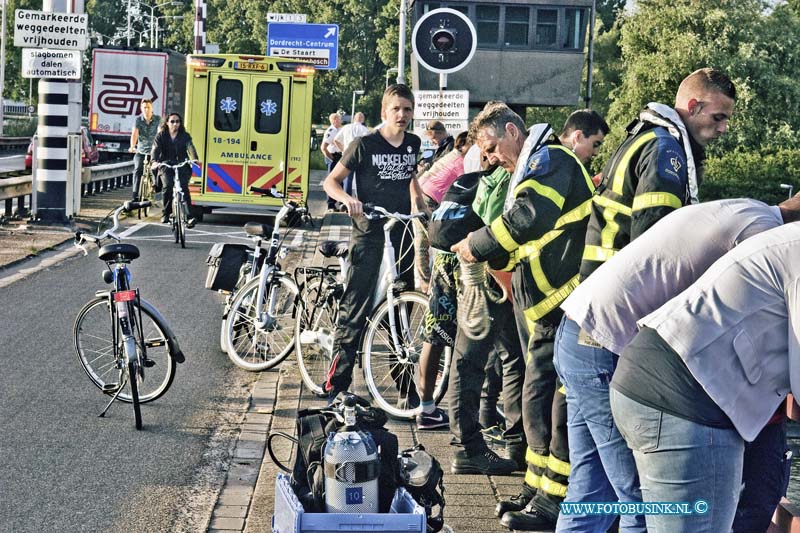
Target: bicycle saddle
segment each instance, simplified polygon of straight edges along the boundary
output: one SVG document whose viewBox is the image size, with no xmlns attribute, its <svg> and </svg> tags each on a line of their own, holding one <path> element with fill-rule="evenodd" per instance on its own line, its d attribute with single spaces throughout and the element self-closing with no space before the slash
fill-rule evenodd
<svg viewBox="0 0 800 533">
<path fill-rule="evenodd" d="M 346 258 L 349 252 L 348 242 L 329 241 L 323 241 L 318 247 L 318 249 L 322 255 L 329 258 L 332 257 L 339 257 Z"/>
<path fill-rule="evenodd" d="M 259 223 L 253 222 L 249 222 L 244 225 L 245 232 L 249 235 L 266 237 L 272 232 L 272 228 L 266 225 Z"/>
<path fill-rule="evenodd" d="M 118 256 L 121 256 L 123 261 L 131 261 L 139 257 L 140 255 L 139 249 L 134 245 L 122 243 L 114 243 L 102 246 L 98 253 L 99 258 L 104 261 L 111 261 L 116 260 Z"/>
</svg>

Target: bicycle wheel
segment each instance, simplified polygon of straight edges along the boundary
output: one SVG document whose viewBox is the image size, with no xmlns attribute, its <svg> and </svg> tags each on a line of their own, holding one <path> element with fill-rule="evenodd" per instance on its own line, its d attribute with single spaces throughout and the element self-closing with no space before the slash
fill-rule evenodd
<svg viewBox="0 0 800 533">
<path fill-rule="evenodd" d="M 151 180 L 149 176 L 149 169 L 145 168 L 145 170 L 141 178 L 140 189 L 140 197 L 139 195 L 141 201 L 147 201 L 152 199 L 152 184 Z M 146 218 L 149 212 L 149 207 L 144 207 L 138 210 L 138 217 L 142 219 L 142 215 Z"/>
<path fill-rule="evenodd" d="M 142 421 L 138 388 L 138 381 L 139 375 L 137 362 L 130 362 L 128 365 L 128 371 L 130 390 L 134 412 L 135 418 L 135 425 L 137 430 L 142 430 Z"/>
<path fill-rule="evenodd" d="M 422 350 L 425 311 L 428 307 L 428 297 L 416 291 L 409 291 L 399 294 L 395 299 L 395 304 L 391 310 L 388 301 L 384 301 L 370 318 L 362 346 L 364 378 L 369 392 L 379 407 L 385 410 L 392 417 L 402 419 L 410 419 L 416 414 L 417 408 L 408 406 L 408 399 L 418 397 L 416 385 L 420 354 Z M 434 399 L 438 402 L 443 396 L 446 389 L 450 355 L 446 349 L 445 354 L 440 360 L 434 392 Z M 390 313 L 393 313 L 400 345 L 399 351 L 394 345 L 389 319 Z"/>
<path fill-rule="evenodd" d="M 226 320 L 226 350 L 231 361 L 241 368 L 251 371 L 259 371 L 272 368 L 285 359 L 294 347 L 294 311 L 299 290 L 293 280 L 289 276 L 275 274 L 268 283 L 264 293 L 264 300 L 261 304 L 263 324 L 257 324 L 256 307 L 260 278 L 255 278 L 236 293 Z"/>
<path fill-rule="evenodd" d="M 320 276 L 310 280 L 301 292 L 295 324 L 295 347 L 300 373 L 303 381 L 309 390 L 316 395 L 323 395 L 321 384 L 326 378 L 332 358 L 338 300 L 334 295 L 337 283 L 334 277 L 324 278 Z"/>
<path fill-rule="evenodd" d="M 126 362 L 115 311 L 113 312 L 108 298 L 98 297 L 86 304 L 79 313 L 74 324 L 74 346 L 79 360 L 84 370 L 93 383 L 102 390 L 108 385 L 121 383 Z M 140 377 L 137 383 L 140 402 L 145 403 L 158 399 L 169 389 L 174 378 L 176 363 L 169 353 L 166 340 L 165 327 L 145 308 L 141 309 L 141 337 L 138 328 L 139 306 L 133 303 L 137 325 L 135 335 L 138 354 L 144 365 L 139 369 Z M 129 384 L 117 397 L 126 402 L 132 401 Z M 112 328 L 116 328 L 117 346 L 113 341 Z"/>
<path fill-rule="evenodd" d="M 173 225 L 176 243 L 180 242 L 182 248 L 185 248 L 185 229 L 186 219 L 184 211 L 182 207 L 182 202 L 176 198 L 173 201 Z"/>
</svg>

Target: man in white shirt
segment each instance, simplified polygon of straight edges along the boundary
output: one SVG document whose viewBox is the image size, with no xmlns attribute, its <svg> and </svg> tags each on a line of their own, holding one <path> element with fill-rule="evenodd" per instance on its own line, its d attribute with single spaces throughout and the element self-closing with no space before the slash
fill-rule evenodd
<svg viewBox="0 0 800 533">
<path fill-rule="evenodd" d="M 364 124 L 365 120 L 365 115 L 361 112 L 356 112 L 353 118 L 353 122 L 341 128 L 336 135 L 333 142 L 339 149 L 344 154 L 353 143 L 354 140 L 371 132 Z M 352 194 L 352 189 L 353 177 L 351 172 L 344 180 L 343 187 L 347 194 Z"/>
<path fill-rule="evenodd" d="M 328 175 L 342 157 L 342 150 L 334 143 L 334 139 L 341 128 L 341 116 L 337 113 L 331 113 L 329 117 L 330 125 L 324 132 L 323 139 L 321 146 L 321 150 L 324 156 L 327 167 Z M 328 209 L 334 209 L 336 202 L 328 195 L 327 202 Z"/>
<path fill-rule="evenodd" d="M 633 457 L 612 420 L 607 389 L 619 355 L 636 333 L 636 321 L 656 309 L 690 285 L 715 261 L 746 238 L 800 218 L 800 195 L 775 206 L 748 199 L 722 200 L 685 207 L 666 216 L 645 233 L 646 238 L 632 241 L 579 285 L 561 306 L 566 315 L 558 331 L 554 363 L 567 391 L 570 461 L 573 465 L 566 500 L 571 502 L 588 501 L 640 501 L 641 495 Z M 558 531 L 583 530 L 604 530 L 614 518 L 596 515 L 570 516 L 560 519 Z M 623 518 L 623 526 L 644 529 L 643 516 Z"/>
<path fill-rule="evenodd" d="M 689 502 L 695 512 L 678 516 L 647 516 L 647 527 L 660 531 L 731 531 L 741 490 L 745 441 L 753 441 L 783 403 L 789 391 L 800 392 L 800 318 L 796 311 L 800 302 L 800 224 L 791 223 L 769 230 L 740 244 L 718 260 L 687 289 L 638 322 L 642 329 L 623 351 L 611 383 L 610 401 L 615 423 L 633 453 L 641 480 L 643 501 Z"/>
</svg>

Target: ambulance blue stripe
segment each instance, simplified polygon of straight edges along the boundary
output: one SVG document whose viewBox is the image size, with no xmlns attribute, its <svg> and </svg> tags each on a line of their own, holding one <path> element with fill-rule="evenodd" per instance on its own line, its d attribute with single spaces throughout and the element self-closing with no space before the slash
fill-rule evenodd
<svg viewBox="0 0 800 533">
<path fill-rule="evenodd" d="M 237 183 L 219 164 L 210 164 L 209 169 L 214 173 L 215 177 L 224 181 L 230 188 L 234 193 L 240 194 L 242 191 L 241 184 Z M 217 190 L 214 190 L 214 192 L 224 192 L 221 187 Z M 212 185 L 212 189 L 217 189 L 217 187 Z"/>
</svg>

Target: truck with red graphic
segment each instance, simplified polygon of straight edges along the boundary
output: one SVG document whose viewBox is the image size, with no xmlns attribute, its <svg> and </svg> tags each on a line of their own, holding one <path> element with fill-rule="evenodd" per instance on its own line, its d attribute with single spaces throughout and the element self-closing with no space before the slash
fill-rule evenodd
<svg viewBox="0 0 800 533">
<path fill-rule="evenodd" d="M 191 134 L 201 162 L 200 166 L 193 166 L 193 174 L 189 183 L 193 216 L 198 219 L 213 209 L 250 214 L 274 214 L 282 207 L 281 199 L 254 192 L 250 188 L 274 189 L 286 198 L 301 203 L 307 202 L 308 193 L 313 81 L 315 70 L 312 64 L 282 58 L 233 54 L 208 54 L 187 56 L 186 127 Z"/>
<path fill-rule="evenodd" d="M 94 48 L 92 60 L 92 78 L 89 117 L 90 130 L 103 156 L 115 152 L 127 152 L 131 133 L 136 117 L 140 112 L 139 105 L 142 99 L 150 99 L 153 103 L 153 113 L 163 118 L 168 111 L 183 113 L 186 78 L 185 56 L 172 51 L 142 48 L 109 48 Z"/>
</svg>

